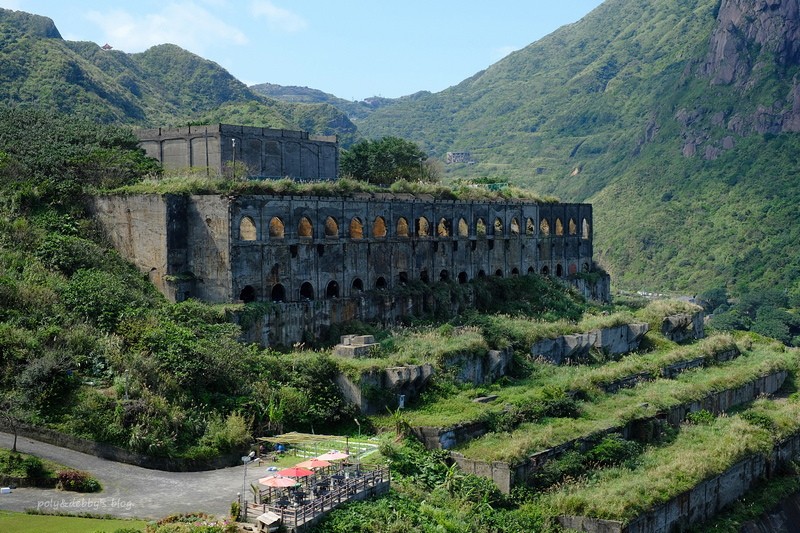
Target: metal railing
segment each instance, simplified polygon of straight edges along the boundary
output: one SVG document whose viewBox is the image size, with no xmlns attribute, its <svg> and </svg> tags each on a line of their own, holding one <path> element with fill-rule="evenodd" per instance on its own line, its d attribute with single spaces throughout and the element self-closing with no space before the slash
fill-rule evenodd
<svg viewBox="0 0 800 533">
<path fill-rule="evenodd" d="M 367 465 L 360 465 L 358 477 L 350 477 L 341 481 L 330 490 L 312 500 L 296 506 L 279 506 L 273 501 L 274 489 L 267 489 L 260 491 L 259 496 L 269 498 L 270 502 L 264 503 L 247 502 L 243 509 L 242 521 L 247 521 L 249 516 L 254 518 L 269 511 L 279 516 L 283 524 L 289 527 L 298 527 L 331 510 L 361 493 L 391 480 L 390 470 L 387 466 Z"/>
</svg>

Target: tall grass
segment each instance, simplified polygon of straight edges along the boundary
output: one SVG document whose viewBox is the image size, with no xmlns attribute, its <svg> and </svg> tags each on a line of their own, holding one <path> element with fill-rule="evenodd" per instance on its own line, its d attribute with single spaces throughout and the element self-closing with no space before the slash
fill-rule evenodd
<svg viewBox="0 0 800 533">
<path fill-rule="evenodd" d="M 490 434 L 458 447 L 458 451 L 471 458 L 488 461 L 520 461 L 529 455 L 599 431 L 622 426 L 635 419 L 653 416 L 660 411 L 701 399 L 711 393 L 736 388 L 761 376 L 780 370 L 798 370 L 798 357 L 796 351 L 777 352 L 770 343 L 764 342 L 756 345 L 753 351 L 735 360 L 715 366 L 687 371 L 674 380 L 658 379 L 652 382 L 641 383 L 634 388 L 622 390 L 612 395 L 598 393 L 589 401 L 580 402 L 582 413 L 579 419 L 544 419 L 538 423 L 521 425 L 512 433 Z"/>
</svg>

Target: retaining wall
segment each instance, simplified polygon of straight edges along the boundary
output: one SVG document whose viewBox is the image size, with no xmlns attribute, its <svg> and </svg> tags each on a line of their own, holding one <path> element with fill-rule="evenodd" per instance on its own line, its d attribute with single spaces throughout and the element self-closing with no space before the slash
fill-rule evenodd
<svg viewBox="0 0 800 533">
<path fill-rule="evenodd" d="M 783 462 L 794 460 L 800 457 L 800 432 L 775 445 L 769 457 L 758 454 L 750 457 L 708 480 L 702 482 L 691 489 L 639 516 L 624 526 L 622 522 L 587 517 L 563 516 L 558 518 L 561 525 L 567 529 L 596 533 L 669 533 L 673 531 L 683 531 L 689 526 L 703 522 L 756 486 L 761 477 L 773 477 Z"/>
<path fill-rule="evenodd" d="M 632 323 L 613 327 L 593 330 L 588 332 L 569 335 L 563 335 L 553 339 L 544 339 L 533 344 L 531 348 L 531 355 L 535 358 L 541 358 L 555 365 L 581 362 L 588 359 L 590 350 L 594 348 L 611 355 L 616 355 L 630 352 L 637 349 L 642 339 L 649 329 L 649 323 Z"/>
<path fill-rule="evenodd" d="M 435 372 L 434 366 L 429 363 L 421 365 L 409 365 L 362 373 L 359 383 L 355 383 L 346 375 L 340 374 L 335 378 L 335 382 L 348 402 L 357 406 L 363 414 L 373 414 L 384 411 L 387 407 L 396 409 L 401 395 L 406 396 L 406 402 L 417 396 L 422 390 L 429 379 Z M 490 350 L 483 356 L 461 355 L 448 357 L 444 364 L 449 367 L 458 367 L 457 380 L 475 385 L 487 382 L 492 382 L 505 374 L 513 356 L 513 351 L 510 347 L 503 350 Z"/>
<path fill-rule="evenodd" d="M 754 380 L 736 388 L 709 394 L 703 399 L 685 404 L 673 406 L 667 413 L 660 413 L 653 417 L 637 419 L 622 427 L 614 427 L 603 430 L 603 434 L 620 433 L 624 439 L 630 439 L 634 436 L 642 436 L 643 432 L 650 431 L 653 423 L 667 423 L 673 426 L 678 426 L 684 421 L 688 413 L 704 409 L 716 415 L 720 414 L 730 408 L 753 400 L 762 394 L 772 394 L 780 388 L 788 375 L 787 371 L 783 370 Z M 568 441 L 558 446 L 530 455 L 526 461 L 515 465 L 497 461 L 491 463 L 470 459 L 459 453 L 451 452 L 451 458 L 457 462 L 463 471 L 491 478 L 503 492 L 509 493 L 516 484 L 524 483 L 534 475 L 546 462 L 560 457 L 565 451 L 574 449 L 577 445 L 582 452 L 586 451 L 594 437 L 582 437 Z"/>
<path fill-rule="evenodd" d="M 234 454 L 204 460 L 197 460 L 178 458 L 163 458 L 150 456 L 128 450 L 112 445 L 89 440 L 66 434 L 47 428 L 18 423 L 17 432 L 18 437 L 24 437 L 106 459 L 150 469 L 169 471 L 200 471 L 218 469 L 240 464 L 244 449 Z M 3 421 L 0 425 L 0 430 L 13 434 L 13 430 Z"/>
</svg>

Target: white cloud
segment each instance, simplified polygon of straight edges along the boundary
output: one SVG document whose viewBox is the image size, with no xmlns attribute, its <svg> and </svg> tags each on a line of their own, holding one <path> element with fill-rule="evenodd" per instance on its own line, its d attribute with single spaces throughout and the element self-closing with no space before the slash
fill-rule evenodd
<svg viewBox="0 0 800 533">
<path fill-rule="evenodd" d="M 288 33 L 294 33 L 304 30 L 307 26 L 307 22 L 301 16 L 286 9 L 276 6 L 269 0 L 254 0 L 251 5 L 251 10 L 254 17 L 265 18 L 270 29 L 277 32 Z"/>
<path fill-rule="evenodd" d="M 87 18 L 101 27 L 107 40 L 114 48 L 128 52 L 138 52 L 158 44 L 170 43 L 178 45 L 194 53 L 200 54 L 209 46 L 217 46 L 220 40 L 239 45 L 247 44 L 248 40 L 243 32 L 223 22 L 202 7 L 193 2 L 167 3 L 160 12 L 136 17 L 121 9 L 105 12 L 91 11 L 87 14 Z"/>
</svg>

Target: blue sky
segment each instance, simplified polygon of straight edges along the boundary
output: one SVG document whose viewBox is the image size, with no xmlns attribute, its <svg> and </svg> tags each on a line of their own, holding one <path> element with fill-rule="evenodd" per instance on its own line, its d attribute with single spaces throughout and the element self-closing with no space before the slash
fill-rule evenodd
<svg viewBox="0 0 800 533">
<path fill-rule="evenodd" d="M 423 90 L 437 92 L 455 84 L 498 61 L 502 57 L 537 40 L 565 24 L 576 22 L 602 2 L 598 0 L 572 0 L 556 2 L 542 0 L 450 1 L 408 1 L 238 0 L 140 0 L 135 2 L 47 0 L 0 0 L 0 7 L 51 17 L 65 39 L 110 45 L 127 53 L 139 53 L 156 44 L 172 43 L 215 62 L 246 84 L 264 83 L 307 86 L 350 99 L 362 99 L 372 96 L 397 97 Z"/>
</svg>

